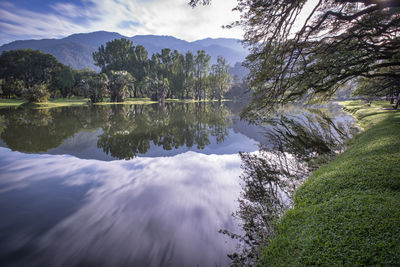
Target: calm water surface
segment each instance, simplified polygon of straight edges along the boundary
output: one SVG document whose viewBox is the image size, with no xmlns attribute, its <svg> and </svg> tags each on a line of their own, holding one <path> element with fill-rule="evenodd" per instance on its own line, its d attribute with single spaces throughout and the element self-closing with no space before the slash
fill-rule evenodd
<svg viewBox="0 0 400 267">
<path fill-rule="evenodd" d="M 0 266 L 227 266 L 231 263 L 227 255 L 235 250 L 236 242 L 226 235 L 220 234 L 219 229 L 240 233 L 239 222 L 231 216 L 238 208 L 237 200 L 240 196 L 241 159 L 237 152 L 256 152 L 260 142 L 268 146 L 268 139 L 264 134 L 268 127 L 258 127 L 239 120 L 240 109 L 232 104 L 197 104 L 125 105 L 59 108 L 37 110 L 18 108 L 20 109 L 0 109 L 0 215 Z M 339 121 L 350 119 L 341 113 L 335 115 Z M 291 113 L 303 113 L 294 108 Z"/>
</svg>

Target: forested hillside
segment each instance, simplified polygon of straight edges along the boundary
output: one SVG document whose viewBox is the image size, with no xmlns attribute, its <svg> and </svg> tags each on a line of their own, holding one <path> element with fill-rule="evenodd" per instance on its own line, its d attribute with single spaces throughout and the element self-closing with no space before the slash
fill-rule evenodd
<svg viewBox="0 0 400 267">
<path fill-rule="evenodd" d="M 15 41 L 0 47 L 0 52 L 21 49 L 33 49 L 54 55 L 60 62 L 76 69 L 90 68 L 95 70 L 99 70 L 94 64 L 92 54 L 100 45 L 104 45 L 109 41 L 122 38 L 132 41 L 134 45 L 140 45 L 144 46 L 150 55 L 159 52 L 164 48 L 176 49 L 181 53 L 185 53 L 188 51 L 194 53 L 199 50 L 203 50 L 212 57 L 212 64 L 216 63 L 216 59 L 220 56 L 224 57 L 231 66 L 238 62 L 242 62 L 247 54 L 246 48 L 245 50 L 238 39 L 222 38 L 215 39 L 209 38 L 192 42 L 181 40 L 171 36 L 143 35 L 139 35 L 131 37 L 126 37 L 114 32 L 98 31 L 99 32 L 74 34 L 70 36 L 60 39 L 49 39 L 33 40 Z"/>
</svg>

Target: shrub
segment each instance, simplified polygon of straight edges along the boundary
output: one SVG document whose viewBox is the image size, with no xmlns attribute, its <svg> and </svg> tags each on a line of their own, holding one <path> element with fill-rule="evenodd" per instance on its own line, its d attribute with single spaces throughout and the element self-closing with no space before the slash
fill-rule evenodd
<svg viewBox="0 0 400 267">
<path fill-rule="evenodd" d="M 30 103 L 33 102 L 46 102 L 50 96 L 49 92 L 48 92 L 46 84 L 36 84 L 31 87 L 26 88 L 23 93 L 23 97 L 26 101 Z"/>
</svg>

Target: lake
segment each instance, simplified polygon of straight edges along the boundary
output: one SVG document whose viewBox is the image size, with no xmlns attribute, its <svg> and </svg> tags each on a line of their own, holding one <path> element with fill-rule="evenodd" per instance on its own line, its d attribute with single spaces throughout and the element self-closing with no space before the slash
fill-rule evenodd
<svg viewBox="0 0 400 267">
<path fill-rule="evenodd" d="M 277 115 L 275 121 L 259 126 L 238 119 L 242 107 L 230 102 L 212 103 L 173 103 L 146 105 L 110 105 L 86 107 L 69 107 L 46 109 L 9 108 L 0 110 L 0 214 L 0 266 L 230 266 L 231 260 L 227 255 L 237 251 L 238 241 L 221 232 L 244 234 L 242 219 L 232 215 L 243 207 L 237 202 L 243 195 L 243 158 L 238 152 L 258 153 L 259 149 L 275 151 L 275 136 L 294 122 L 311 129 L 305 118 L 320 116 L 320 111 L 295 107 L 288 108 L 281 113 L 293 119 L 282 122 L 282 114 Z M 315 126 L 319 131 L 354 122 L 352 118 L 341 112 L 338 106 L 333 105 L 323 111 L 329 115 L 333 123 L 329 127 Z M 315 152 L 307 150 L 308 156 Z"/>
</svg>

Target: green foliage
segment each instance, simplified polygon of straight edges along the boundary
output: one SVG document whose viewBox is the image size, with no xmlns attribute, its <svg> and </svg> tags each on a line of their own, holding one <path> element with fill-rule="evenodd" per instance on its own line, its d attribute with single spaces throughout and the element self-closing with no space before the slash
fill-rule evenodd
<svg viewBox="0 0 400 267">
<path fill-rule="evenodd" d="M 115 71 L 124 70 L 128 70 L 129 66 L 134 58 L 134 49 L 132 41 L 127 40 L 123 38 L 121 39 L 117 39 L 107 42 L 105 48 L 102 44 L 99 48 L 97 52 L 93 52 L 93 58 L 96 66 L 100 67 L 102 71 L 108 74 L 113 70 Z"/>
<path fill-rule="evenodd" d="M 184 77 L 183 88 L 183 92 L 184 96 L 181 98 L 193 98 L 194 89 L 195 81 L 195 76 L 194 78 L 195 72 L 194 56 L 191 52 L 187 52 L 185 55 L 183 69 Z"/>
<path fill-rule="evenodd" d="M 2 139 L 10 149 L 31 153 L 43 152 L 57 147 L 68 138 L 81 131 L 90 131 L 102 128 L 102 132 L 98 139 L 97 146 L 111 156 L 123 159 L 128 159 L 136 157 L 137 153 L 146 153 L 152 145 L 168 150 L 181 147 L 190 147 L 205 148 L 214 138 L 221 142 L 228 134 L 228 129 L 231 123 L 230 111 L 224 105 L 211 102 L 203 103 L 165 103 L 165 105 L 122 105 L 106 103 L 107 105 L 100 104 L 81 107 L 68 107 L 53 109 L 47 108 L 33 109 L 28 106 L 22 106 L 17 109 L 0 109 L 0 131 Z M 52 102 L 61 105 L 75 103 L 86 104 L 87 100 L 70 98 Z"/>
<path fill-rule="evenodd" d="M 92 54 L 96 65 L 102 68 L 102 72 L 110 75 L 114 71 L 125 71 L 131 75 L 135 80 L 130 95 L 136 98 L 145 96 L 160 100 L 166 98 L 185 98 L 206 99 L 207 97 L 216 98 L 222 98 L 223 93 L 227 91 L 230 87 L 229 67 L 223 59 L 219 58 L 219 63 L 215 66 L 213 79 L 218 85 L 211 84 L 211 75 L 209 66 L 210 58 L 203 50 L 197 52 L 195 57 L 190 51 L 183 55 L 176 50 L 172 51 L 168 48 L 162 49 L 160 53 L 154 53 L 149 61 L 147 50 L 142 46 L 133 47 L 132 42 L 123 39 L 107 42 L 106 47 L 102 46 L 97 51 Z M 113 90 L 111 90 L 111 100 L 116 97 Z M 165 92 L 166 96 L 162 96 Z"/>
<path fill-rule="evenodd" d="M 1 95 L 9 98 L 13 96 L 20 97 L 22 97 L 23 92 L 25 85 L 25 84 L 23 81 L 14 79 L 2 79 L 1 88 Z"/>
<path fill-rule="evenodd" d="M 53 75 L 52 82 L 50 90 L 54 92 L 55 91 L 59 91 L 62 97 L 66 98 L 64 97 L 70 96 L 73 94 L 73 90 L 75 83 L 75 78 L 74 71 L 72 68 L 62 65 L 55 70 Z"/>
<path fill-rule="evenodd" d="M 169 82 L 167 78 L 162 79 L 158 79 L 156 76 L 151 82 L 151 83 L 150 87 L 152 92 L 153 92 L 151 96 L 151 100 L 160 102 L 164 102 L 168 92 L 169 86 Z"/>
<path fill-rule="evenodd" d="M 103 101 L 104 97 L 109 93 L 112 101 L 122 102 L 126 97 L 152 97 L 159 100 L 167 98 L 194 99 L 219 98 L 227 89 L 227 84 L 221 85 L 221 80 L 215 76 L 213 81 L 218 82 L 219 86 L 211 84 L 209 63 L 211 58 L 203 51 L 198 51 L 196 56 L 189 52 L 183 55 L 176 50 L 162 49 L 160 53 L 155 53 L 149 60 L 147 50 L 142 46 L 134 47 L 131 41 L 121 39 L 108 42 L 105 47 L 101 46 L 93 55 L 96 64 L 102 68 L 102 73 L 111 77 L 109 81 L 90 69 L 76 70 L 61 64 L 52 56 L 38 51 L 28 50 L 21 50 L 5 52 L 0 56 L 0 92 L 3 97 L 21 97 L 25 88 L 30 88 L 29 93 L 36 84 L 45 84 L 52 98 L 78 96 L 89 98 L 94 103 Z M 229 66 L 224 62 L 223 68 L 225 75 Z M 216 66 L 214 71 L 220 71 Z M 227 81 L 231 80 L 228 76 Z"/>
<path fill-rule="evenodd" d="M 125 71 L 118 71 L 111 74 L 110 80 L 108 84 L 110 91 L 111 102 L 122 102 L 124 101 L 126 96 L 129 91 L 129 86 L 132 86 L 134 81 L 135 81 L 134 77 L 129 73 Z"/>
<path fill-rule="evenodd" d="M 391 110 L 382 110 L 382 105 L 368 107 L 359 102 L 344 102 L 345 109 L 355 115 L 365 130 L 351 141 L 348 149 L 333 161 L 317 170 L 296 193 L 294 208 L 288 211 L 278 223 L 278 234 L 269 241 L 269 246 L 264 249 L 262 260 L 262 264 L 266 266 L 298 266 L 311 265 L 334 266 L 398 265 L 400 261 L 400 167 L 399 163 L 400 153 L 400 141 L 398 137 L 400 116 L 398 112 Z"/>
<path fill-rule="evenodd" d="M 196 58 L 190 51 L 183 55 L 176 50 L 172 51 L 168 48 L 162 49 L 160 53 L 154 53 L 149 61 L 148 57 L 148 53 L 143 46 L 134 47 L 130 41 L 123 39 L 107 42 L 105 47 L 103 46 L 99 47 L 98 51 L 92 54 L 97 66 L 101 67 L 103 73 L 111 74 L 114 71 L 127 71 L 135 80 L 133 88 L 132 86 L 133 97 L 141 97 L 145 96 L 160 100 L 164 98 L 159 95 L 160 92 L 166 92 L 166 98 L 187 98 L 206 99 L 208 94 L 212 97 L 216 97 L 226 91 L 228 86 L 224 85 L 215 87 L 212 93 L 209 75 L 209 68 L 210 56 L 203 51 L 198 51 Z M 227 73 L 228 66 L 224 60 L 224 71 Z M 221 81 L 220 77 L 214 81 Z"/>
<path fill-rule="evenodd" d="M 246 65 L 250 71 L 250 87 L 254 89 L 253 101 L 248 111 L 257 111 L 268 107 L 271 112 L 277 105 L 297 101 L 324 101 L 331 98 L 342 86 L 352 79 L 360 77 L 375 78 L 393 78 L 400 79 L 400 53 L 399 36 L 395 34 L 400 26 L 400 14 L 397 10 L 400 6 L 400 1 L 390 0 L 383 1 L 367 0 L 323 0 L 317 1 L 303 0 L 299 1 L 277 0 L 239 0 L 234 10 L 241 12 L 241 20 L 229 26 L 241 25 L 245 31 L 244 40 L 250 47 L 250 54 L 247 58 Z M 192 0 L 188 3 L 192 6 L 200 4 L 207 4 L 212 0 Z M 307 19 L 301 18 L 307 13 Z M 397 91 L 399 86 L 397 81 Z"/>
<path fill-rule="evenodd" d="M 85 98 L 89 98 L 90 89 L 90 85 L 88 81 L 92 78 L 91 77 L 98 75 L 93 70 L 89 69 L 85 69 L 81 70 L 75 71 L 75 76 L 74 74 L 75 80 L 73 94 L 77 96 L 81 96 Z"/>
<path fill-rule="evenodd" d="M 87 78 L 87 82 L 89 86 L 89 97 L 91 102 L 94 103 L 102 102 L 108 91 L 107 85 L 108 79 L 107 75 L 103 73 L 104 74 L 97 74 L 90 76 Z"/>
<path fill-rule="evenodd" d="M 31 87 L 24 89 L 23 93 L 23 97 L 28 103 L 39 102 L 46 102 L 50 96 L 50 95 L 47 89 L 47 85 L 45 84 L 36 84 Z"/>
<path fill-rule="evenodd" d="M 53 55 L 43 53 L 37 50 L 25 49 L 19 49 L 21 50 L 4 51 L 0 57 L 0 79 L 5 79 L 6 83 L 15 83 L 21 80 L 24 84 L 24 87 L 28 88 L 38 84 L 46 83 L 50 83 L 54 70 L 61 65 Z"/>
<path fill-rule="evenodd" d="M 211 57 L 210 56 L 206 54 L 204 50 L 199 50 L 194 60 L 195 65 L 194 68 L 195 85 L 194 88 L 195 99 L 206 99 L 207 79 L 207 77 L 209 69 L 209 65 Z"/>
<path fill-rule="evenodd" d="M 134 85 L 133 92 L 133 97 L 136 97 L 143 96 L 147 93 L 145 91 L 146 87 L 146 83 L 148 78 L 150 65 L 148 58 L 148 53 L 144 47 L 140 45 L 136 46 L 132 64 L 131 64 L 127 70 L 136 80 L 135 87 Z"/>
<path fill-rule="evenodd" d="M 354 96 L 359 96 L 363 97 L 370 103 L 374 99 L 385 96 L 395 98 L 395 96 L 399 96 L 400 92 L 400 79 L 396 77 L 382 76 L 384 77 L 366 78 L 360 78 L 358 81 L 358 85 L 356 89 L 352 94 Z M 393 99 L 394 108 L 398 104 L 397 99 L 395 104 Z"/>
<path fill-rule="evenodd" d="M 232 78 L 229 72 L 230 67 L 222 57 L 218 57 L 217 62 L 217 64 L 212 65 L 211 69 L 210 80 L 210 84 L 211 90 L 210 94 L 211 98 L 216 98 L 219 100 L 221 100 L 223 96 L 231 87 L 232 82 Z"/>
</svg>

